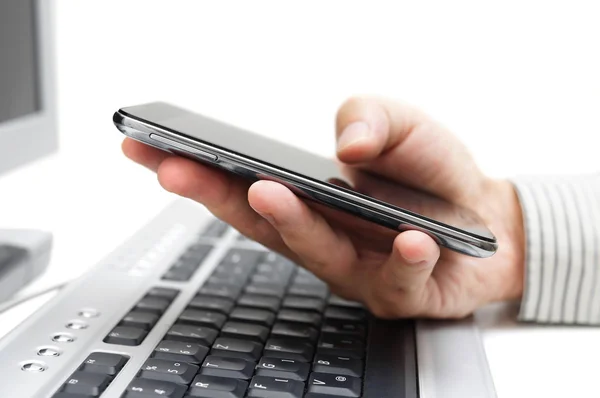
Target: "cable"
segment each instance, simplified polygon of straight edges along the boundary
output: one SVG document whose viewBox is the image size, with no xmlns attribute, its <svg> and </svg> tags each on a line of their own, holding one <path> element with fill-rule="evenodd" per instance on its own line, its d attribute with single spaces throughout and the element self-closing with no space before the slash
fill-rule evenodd
<svg viewBox="0 0 600 398">
<path fill-rule="evenodd" d="M 0 314 L 1 314 L 20 304 L 56 290 L 60 290 L 73 281 L 71 280 L 67 280 L 55 284 L 33 292 L 22 297 L 18 297 L 1 304 L 0 305 Z"/>
</svg>

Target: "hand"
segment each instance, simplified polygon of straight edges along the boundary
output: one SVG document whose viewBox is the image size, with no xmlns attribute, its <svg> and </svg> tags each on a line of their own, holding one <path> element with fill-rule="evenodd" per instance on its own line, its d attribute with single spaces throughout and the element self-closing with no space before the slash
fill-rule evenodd
<svg viewBox="0 0 600 398">
<path fill-rule="evenodd" d="M 364 302 L 375 315 L 386 318 L 415 317 L 457 318 L 465 316 L 484 304 L 495 301 L 521 298 L 523 289 L 524 237 L 520 206 L 514 189 L 509 182 L 490 179 L 482 174 L 465 148 L 451 133 L 417 110 L 407 106 L 381 99 L 357 99 L 348 100 L 340 109 L 337 116 L 337 154 L 339 159 L 351 167 L 365 169 L 399 183 L 424 190 L 474 211 L 481 216 L 498 239 L 499 249 L 492 258 L 477 259 L 439 248 L 432 238 L 421 232 L 407 231 L 400 234 L 322 206 L 303 202 L 284 186 L 270 181 L 249 182 L 225 172 L 179 157 L 174 156 L 129 139 L 124 140 L 123 151 L 128 157 L 157 172 L 160 183 L 167 190 L 202 203 L 216 216 L 235 227 L 243 234 L 288 257 L 328 283 L 333 292 L 347 298 Z"/>
</svg>

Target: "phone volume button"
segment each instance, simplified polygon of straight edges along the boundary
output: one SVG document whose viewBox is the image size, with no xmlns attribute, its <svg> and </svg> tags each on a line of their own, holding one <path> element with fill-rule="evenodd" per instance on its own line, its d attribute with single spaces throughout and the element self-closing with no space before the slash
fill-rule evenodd
<svg viewBox="0 0 600 398">
<path fill-rule="evenodd" d="M 219 159 L 216 155 L 197 149 L 189 145 L 181 143 L 165 137 L 155 134 L 150 134 L 150 139 L 159 142 L 168 146 L 184 152 L 189 155 L 193 155 L 201 159 L 206 160 L 213 162 L 215 162 Z"/>
</svg>

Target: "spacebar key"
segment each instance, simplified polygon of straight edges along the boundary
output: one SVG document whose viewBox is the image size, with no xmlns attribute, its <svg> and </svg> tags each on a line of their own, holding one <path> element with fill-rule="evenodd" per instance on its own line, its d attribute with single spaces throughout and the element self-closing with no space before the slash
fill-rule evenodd
<svg viewBox="0 0 600 398">
<path fill-rule="evenodd" d="M 153 397 L 174 398 L 182 398 L 186 391 L 186 386 L 168 382 L 136 378 L 130 383 L 122 397 L 125 398 L 149 398 Z"/>
</svg>

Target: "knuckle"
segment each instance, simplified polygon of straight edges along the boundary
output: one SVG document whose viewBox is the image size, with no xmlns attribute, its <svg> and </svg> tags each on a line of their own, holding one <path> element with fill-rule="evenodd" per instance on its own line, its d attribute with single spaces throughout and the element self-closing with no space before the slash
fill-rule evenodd
<svg viewBox="0 0 600 398">
<path fill-rule="evenodd" d="M 372 314 L 377 318 L 386 319 L 394 319 L 402 317 L 402 311 L 395 305 L 389 302 L 388 300 L 379 298 L 375 298 L 368 301 L 367 306 Z"/>
<path fill-rule="evenodd" d="M 242 233 L 247 236 L 258 242 L 263 243 L 270 243 L 273 239 L 273 229 L 269 222 L 263 219 L 258 219 L 253 225 L 249 227 L 244 228 Z"/>
<path fill-rule="evenodd" d="M 371 312 L 376 318 L 385 319 L 391 319 L 395 318 L 394 314 L 389 311 L 386 307 L 378 305 L 369 304 L 369 308 Z"/>
<path fill-rule="evenodd" d="M 389 291 L 376 291 L 368 301 L 367 305 L 369 309 L 376 317 L 386 319 L 394 319 L 415 317 L 422 314 L 422 305 L 416 294 L 400 294 Z"/>
</svg>

